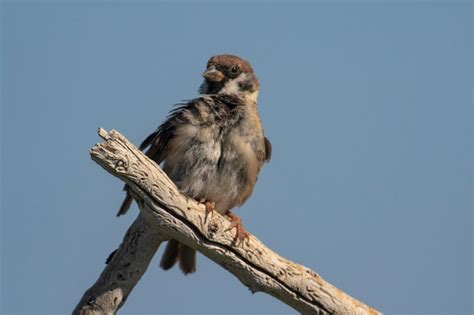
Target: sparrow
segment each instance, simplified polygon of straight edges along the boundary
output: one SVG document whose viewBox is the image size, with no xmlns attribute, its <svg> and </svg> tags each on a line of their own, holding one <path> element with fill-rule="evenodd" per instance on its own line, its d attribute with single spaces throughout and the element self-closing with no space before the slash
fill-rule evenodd
<svg viewBox="0 0 474 315">
<path fill-rule="evenodd" d="M 236 229 L 235 241 L 243 241 L 249 235 L 244 228 L 239 217 L 232 213 L 231 209 L 242 205 L 251 195 L 256 183 L 258 175 L 264 163 L 270 161 L 272 148 L 270 141 L 265 137 L 257 109 L 257 99 L 259 92 L 259 82 L 250 64 L 241 58 L 233 55 L 224 54 L 211 57 L 203 74 L 204 80 L 199 89 L 199 97 L 176 105 L 162 124 L 143 141 L 139 148 L 150 158 L 158 164 L 162 164 L 162 168 L 182 193 L 204 204 L 208 213 L 214 211 L 227 216 L 231 223 L 227 230 Z M 193 273 L 196 268 L 196 251 L 174 240 L 169 240 L 159 265 L 167 271 L 178 262 L 184 274 Z M 126 185 L 127 194 L 116 216 L 124 215 L 131 205 L 132 197 Z"/>
</svg>

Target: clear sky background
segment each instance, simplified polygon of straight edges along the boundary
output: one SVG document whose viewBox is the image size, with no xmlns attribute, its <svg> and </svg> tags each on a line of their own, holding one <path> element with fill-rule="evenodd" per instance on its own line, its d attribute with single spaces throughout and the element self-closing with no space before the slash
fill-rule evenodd
<svg viewBox="0 0 474 315">
<path fill-rule="evenodd" d="M 88 149 L 99 141 L 96 127 L 115 128 L 137 144 L 161 123 L 175 102 L 195 97 L 207 59 L 215 53 L 233 53 L 250 60 L 261 81 L 259 107 L 266 133 L 273 143 L 273 159 L 263 170 L 252 198 L 236 213 L 242 216 L 247 229 L 280 254 L 313 269 L 339 288 L 388 314 L 470 314 L 472 310 L 472 37 L 472 2 L 463 1 L 244 2 L 10 1 L 1 2 L 2 38 L 2 118 L 1 313 L 6 314 L 68 314 L 104 267 L 104 260 L 120 242 L 124 233 L 137 214 L 136 206 L 123 218 L 114 217 L 122 198 L 122 184 L 90 160 Z M 185 278 L 177 269 L 165 273 L 158 266 L 162 248 L 122 309 L 121 314 L 294 314 L 293 310 L 263 293 L 253 295 L 235 278 L 203 256 L 198 256 L 198 272 Z"/>
</svg>

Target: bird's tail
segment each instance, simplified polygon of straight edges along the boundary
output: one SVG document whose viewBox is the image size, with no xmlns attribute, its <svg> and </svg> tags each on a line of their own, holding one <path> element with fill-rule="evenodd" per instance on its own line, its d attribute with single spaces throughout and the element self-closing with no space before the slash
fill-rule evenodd
<svg viewBox="0 0 474 315">
<path fill-rule="evenodd" d="M 171 268 L 179 261 L 180 268 L 184 274 L 193 273 L 196 269 L 196 251 L 193 249 L 175 240 L 169 240 L 161 260 L 160 265 L 165 271 Z M 131 205 L 133 198 L 128 191 L 128 186 L 124 186 L 124 190 L 128 192 L 120 208 L 117 213 L 117 217 L 123 215 L 127 212 Z"/>
<path fill-rule="evenodd" d="M 133 198 L 130 193 L 129 190 L 130 189 L 128 185 L 124 185 L 123 189 L 126 193 L 126 196 L 119 209 L 117 213 L 117 217 L 122 215 L 126 214 L 126 213 L 130 207 L 133 200 Z"/>
<path fill-rule="evenodd" d="M 196 251 L 193 249 L 185 245 L 174 240 L 169 240 L 166 247 L 160 263 L 161 268 L 167 270 L 171 268 L 179 261 L 180 268 L 184 274 L 193 273 L 196 269 Z"/>
</svg>

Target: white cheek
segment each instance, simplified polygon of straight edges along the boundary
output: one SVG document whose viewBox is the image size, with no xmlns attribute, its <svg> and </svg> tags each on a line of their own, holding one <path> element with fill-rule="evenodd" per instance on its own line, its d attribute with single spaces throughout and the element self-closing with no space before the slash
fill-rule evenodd
<svg viewBox="0 0 474 315">
<path fill-rule="evenodd" d="M 236 94 L 241 96 L 248 100 L 248 101 L 256 103 L 257 102 L 258 94 L 258 90 L 257 90 L 253 92 L 244 92 L 240 90 L 240 88 L 239 84 L 244 81 L 247 80 L 247 74 L 243 73 L 237 77 L 237 78 L 226 83 L 223 88 L 219 91 L 219 94 Z"/>
<path fill-rule="evenodd" d="M 237 84 L 241 81 L 239 81 L 240 77 L 237 78 L 226 83 L 223 88 L 219 91 L 219 94 L 239 94 L 239 84 Z"/>
<path fill-rule="evenodd" d="M 219 94 L 240 94 L 241 92 L 239 87 L 239 83 L 247 79 L 247 74 L 243 73 L 241 73 L 238 77 L 234 79 L 227 82 L 224 86 L 219 92 Z"/>
</svg>

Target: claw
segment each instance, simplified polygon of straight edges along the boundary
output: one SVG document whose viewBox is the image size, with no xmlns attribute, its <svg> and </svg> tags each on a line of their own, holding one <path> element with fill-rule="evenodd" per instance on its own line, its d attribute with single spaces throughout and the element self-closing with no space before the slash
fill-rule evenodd
<svg viewBox="0 0 474 315">
<path fill-rule="evenodd" d="M 216 209 L 215 208 L 215 202 L 210 201 L 205 199 L 201 199 L 197 202 L 204 204 L 205 205 L 205 209 L 206 213 L 205 216 L 205 220 L 207 220 L 208 215 L 213 213 Z"/>
<path fill-rule="evenodd" d="M 213 212 L 215 209 L 215 202 L 207 201 L 204 202 L 206 209 L 206 215 Z"/>
<path fill-rule="evenodd" d="M 231 230 L 235 228 L 236 230 L 236 234 L 234 240 L 234 244 L 238 246 L 242 244 L 247 239 L 248 239 L 250 234 L 244 228 L 240 218 L 229 211 L 226 214 L 229 218 L 231 222 L 230 226 L 224 231 L 226 232 Z"/>
</svg>

